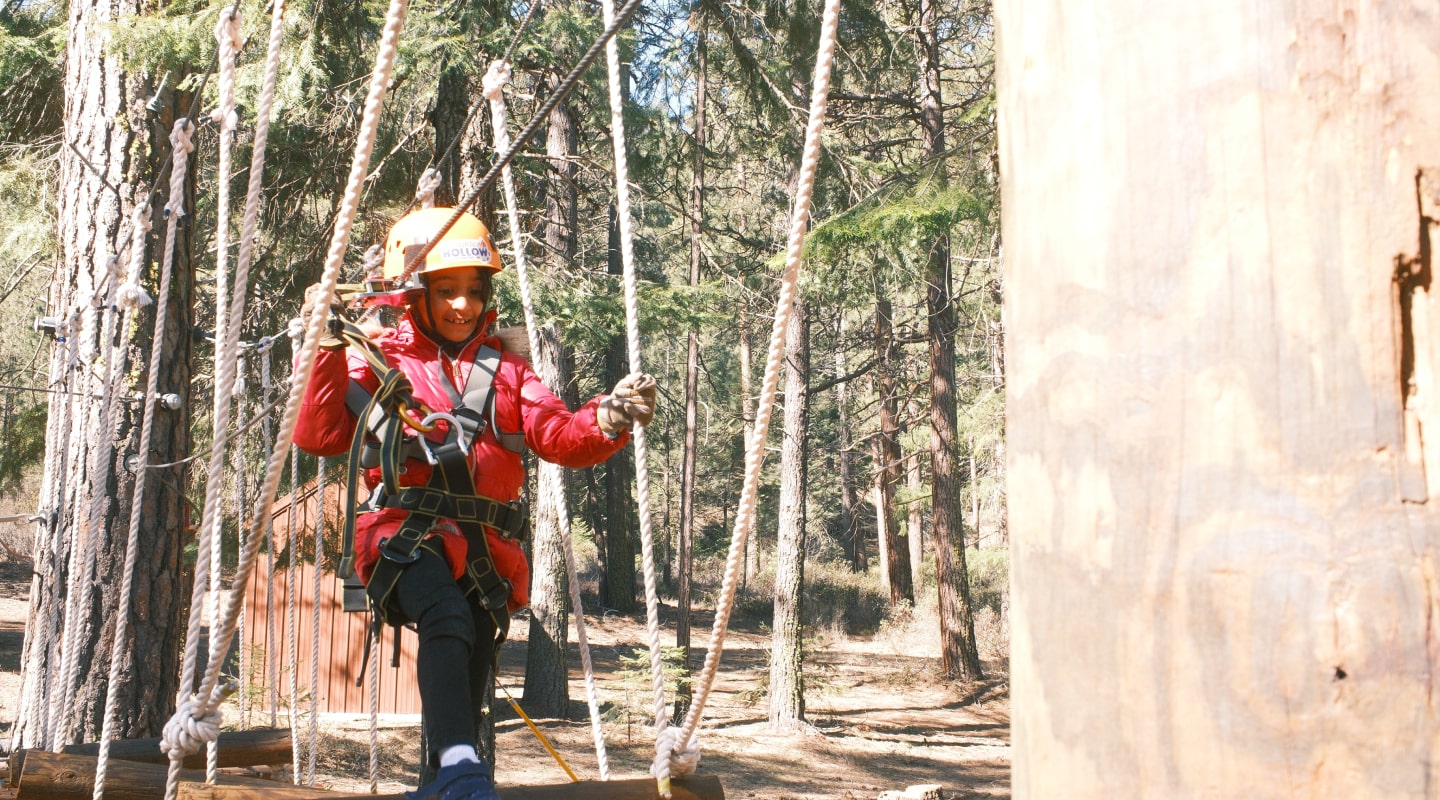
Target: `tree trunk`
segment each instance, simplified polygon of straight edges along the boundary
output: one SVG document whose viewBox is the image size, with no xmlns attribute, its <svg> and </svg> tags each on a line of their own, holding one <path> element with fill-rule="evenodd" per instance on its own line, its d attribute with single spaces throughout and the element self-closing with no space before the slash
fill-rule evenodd
<svg viewBox="0 0 1440 800">
<path fill-rule="evenodd" d="M 776 554 L 773 625 L 768 716 L 771 726 L 779 730 L 794 730 L 805 720 L 802 628 L 806 514 L 806 456 L 808 395 L 806 386 L 809 367 L 809 323 L 806 304 L 797 298 L 786 339 L 786 380 L 778 528 Z"/>
<path fill-rule="evenodd" d="M 959 445 L 955 383 L 955 342 L 956 316 L 951 294 L 949 238 L 942 235 L 932 244 L 927 264 L 927 302 L 931 381 L 932 526 L 935 544 L 943 670 L 946 674 L 971 679 L 983 677 L 974 630 L 964 546 L 962 491 L 970 476 L 958 468 Z M 920 19 L 916 29 L 921 57 L 920 100 L 924 154 L 935 158 L 945 151 L 935 0 L 920 0 Z"/>
<path fill-rule="evenodd" d="M 916 454 L 908 458 L 906 473 L 910 501 L 907 507 L 907 542 L 909 551 L 913 591 L 918 595 L 922 587 L 921 568 L 923 564 L 923 517 L 924 503 L 922 499 L 924 488 L 920 456 Z"/>
<path fill-rule="evenodd" d="M 181 226 L 168 303 L 167 334 L 163 341 L 125 331 L 104 313 L 105 296 L 97 296 L 111 254 L 128 235 L 132 203 L 147 200 L 148 186 L 163 162 L 171 110 L 147 128 L 144 76 L 130 75 L 101 48 L 99 30 L 139 11 L 133 2 L 104 1 L 70 7 L 65 137 L 85 159 L 67 149 L 60 151 L 59 219 L 60 263 L 50 287 L 49 315 L 69 320 L 69 341 L 57 342 L 50 355 L 51 384 L 69 393 L 52 396 L 40 513 L 44 519 L 35 555 L 36 575 L 30 596 L 30 623 L 22 658 L 23 690 L 13 743 L 17 747 L 47 747 L 98 736 L 104 710 L 134 477 L 125 464 L 137 445 L 141 404 L 126 404 L 116 430 L 105 430 L 104 405 L 143 390 L 152 347 L 165 352 L 159 390 L 190 400 L 190 234 Z M 182 598 L 189 597 L 189 577 L 181 572 L 186 467 L 151 471 L 144 501 L 151 509 L 140 532 L 130 612 L 130 642 L 117 691 L 117 736 L 157 735 L 173 706 L 179 682 Z M 159 411 L 151 435 L 150 463 L 174 462 L 189 450 L 189 414 Z M 91 400 L 105 391 L 105 372 L 123 354 L 131 360 L 112 396 Z M 71 642 L 74 682 L 65 682 L 62 647 L 65 638 Z M 134 318 L 142 332 L 153 327 L 153 304 Z M 91 533 L 92 510 L 96 517 L 87 559 L 78 558 L 82 539 Z M 164 251 L 164 223 L 157 223 L 155 255 Z M 159 267 L 154 262 L 146 284 L 153 292 Z M 163 197 L 155 201 L 153 219 L 162 220 Z M 148 247 L 147 238 L 138 235 L 133 246 Z"/>
<path fill-rule="evenodd" d="M 524 707 L 532 716 L 558 718 L 567 716 L 569 707 L 568 672 L 565 644 L 568 638 L 568 583 L 564 552 L 564 538 L 570 535 L 568 515 L 563 505 L 564 477 L 562 467 L 540 460 L 536 468 L 537 480 L 532 538 L 531 614 L 524 681 Z M 542 351 L 533 355 L 533 366 L 547 386 L 558 388 L 567 383 L 559 336 L 552 326 L 537 332 Z"/>
<path fill-rule="evenodd" d="M 604 466 L 604 481 L 607 569 L 602 578 L 604 605 L 622 613 L 631 613 L 638 609 L 635 579 L 636 549 L 631 523 L 633 504 L 631 490 L 633 469 L 631 462 L 633 449 L 627 448 L 609 459 Z M 617 334 L 611 337 L 605 355 L 606 387 L 613 387 L 628 371 L 625 335 Z M 610 275 L 623 275 L 616 210 L 612 204 L 609 211 L 609 234 L 608 267 Z"/>
<path fill-rule="evenodd" d="M 850 455 L 850 429 L 848 381 L 841 380 L 835 384 L 835 400 L 838 420 L 837 429 L 837 450 L 840 509 L 837 523 L 836 538 L 850 557 L 850 564 L 854 564 L 854 546 L 855 532 L 853 479 Z M 845 375 L 846 363 L 843 341 L 846 327 L 845 315 L 842 309 L 839 318 L 837 332 L 838 343 L 834 356 L 834 368 L 837 379 Z"/>
<path fill-rule="evenodd" d="M 1015 797 L 1234 797 L 1435 798 L 1440 784 L 1440 708 L 1436 704 L 1440 472 L 1436 458 L 1436 284 L 1440 71 L 1412 67 L 1440 62 L 1440 40 L 1416 21 L 1427 5 L 1208 4 L 1200 17 L 1173 6 L 1125 6 L 1128 31 L 1148 31 L 1144 47 L 1119 29 L 1054 22 L 1057 9 L 1006 1 L 996 17 L 1007 39 L 999 65 L 1006 204 L 1009 509 L 1014 563 L 1015 707 Z M 1114 18 L 1118 5 L 1065 4 L 1069 20 Z M 1049 58 L 1066 65 L 1042 83 L 1019 79 Z M 1107 119 L 1106 136 L 1074 138 L 1077 124 Z M 1016 163 L 1047 163 L 1044 179 L 1010 169 Z M 1047 28 L 1044 40 L 1010 36 L 1038 23 Z M 1062 613 L 1082 603 L 1093 623 Z"/>
<path fill-rule="evenodd" d="M 879 430 L 873 440 L 877 526 L 877 538 L 880 546 L 882 585 L 888 588 L 891 603 L 913 602 L 908 546 L 901 536 L 894 507 L 895 489 L 899 482 L 901 453 L 899 442 L 899 401 L 895 377 L 896 368 L 891 303 L 887 298 L 877 296 L 874 319 L 875 325 L 874 342 L 877 359 L 875 384 L 879 398 Z"/>
<path fill-rule="evenodd" d="M 22 695 L 12 743 L 15 747 L 51 747 L 100 735 L 134 479 L 126 464 L 137 448 L 140 404 L 126 404 L 114 430 L 106 430 L 104 404 L 144 390 L 152 346 L 166 353 L 158 390 L 190 401 L 191 308 L 190 230 L 182 224 L 173 271 L 164 341 L 122 330 L 105 312 L 106 298 L 98 295 L 108 259 L 129 233 L 132 204 L 147 201 L 150 182 L 163 163 L 171 117 L 168 106 L 151 127 L 143 76 L 124 73 L 118 58 L 105 55 L 103 30 L 140 11 L 134 2 L 106 0 L 71 5 L 67 48 L 65 138 L 75 149 L 62 148 L 59 199 L 60 263 L 52 282 L 48 315 L 66 321 L 69 335 L 51 350 L 51 384 L 64 393 L 52 395 L 47 430 L 47 451 L 41 498 L 42 527 L 37 542 L 29 627 L 22 657 Z M 118 737 L 157 735 L 173 707 L 178 687 L 183 600 L 189 596 L 189 576 L 182 573 L 186 467 L 155 468 L 149 475 L 131 607 L 126 665 L 115 687 Z M 189 415 L 158 409 L 152 429 L 150 463 L 169 463 L 187 455 Z M 124 354 L 131 361 L 119 378 L 118 395 L 91 400 L 105 390 L 107 368 Z M 164 251 L 163 197 L 154 201 L 154 255 Z M 135 316 L 138 331 L 153 329 L 154 304 Z M 74 681 L 65 679 L 63 644 L 69 639 Z M 154 290 L 159 263 L 152 263 L 145 285 Z M 139 235 L 133 245 L 145 248 L 151 243 Z"/>
<path fill-rule="evenodd" d="M 690 624 L 692 555 L 696 467 L 698 444 L 698 375 L 699 341 L 698 330 L 693 325 L 688 337 L 685 396 L 685 426 L 682 461 L 680 519 L 677 547 L 677 617 L 676 646 L 682 650 L 682 682 L 675 699 L 674 716 L 677 724 L 681 724 L 690 705 L 690 677 L 692 657 Z M 697 15 L 696 48 L 696 82 L 690 226 L 691 242 L 689 285 L 697 289 L 701 278 L 703 219 L 705 193 L 706 75 L 707 51 L 706 30 L 702 15 Z"/>
</svg>

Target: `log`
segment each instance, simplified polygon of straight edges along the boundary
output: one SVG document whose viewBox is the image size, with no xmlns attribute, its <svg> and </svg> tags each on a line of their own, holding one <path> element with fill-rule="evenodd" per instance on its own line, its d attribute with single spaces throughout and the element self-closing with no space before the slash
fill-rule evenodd
<svg viewBox="0 0 1440 800">
<path fill-rule="evenodd" d="M 218 741 L 218 766 L 222 768 L 288 764 L 292 759 L 292 738 L 289 729 L 255 729 L 246 731 L 228 731 L 220 733 Z M 109 755 L 111 759 L 168 765 L 168 758 L 159 748 L 160 738 L 118 740 L 111 742 Z M 61 749 L 62 754 L 98 756 L 99 742 L 90 742 L 66 746 Z M 191 769 L 204 769 L 206 765 L 206 753 L 202 750 L 187 757 L 182 766 Z"/>
<path fill-rule="evenodd" d="M 16 797 L 28 800 L 92 800 L 97 758 L 92 756 L 65 754 L 33 749 L 25 751 L 15 762 L 19 767 L 11 776 L 18 776 Z M 108 800 L 153 800 L 164 796 L 169 766 L 111 759 L 107 765 L 104 798 Z M 302 789 L 258 778 L 223 774 L 216 779 L 223 785 L 263 788 L 265 797 L 287 800 L 308 800 L 333 794 L 317 790 Z M 181 780 L 202 784 L 206 776 L 204 770 L 181 770 Z"/>
<path fill-rule="evenodd" d="M 30 750 L 19 761 L 16 800 L 92 800 L 96 757 Z M 262 779 L 222 774 L 218 776 L 219 785 L 204 784 L 204 770 L 182 770 L 178 798 L 191 800 L 403 800 L 403 794 L 380 795 L 343 793 L 288 785 Z M 656 800 L 660 797 L 654 778 L 602 782 L 594 781 L 530 787 L 499 786 L 502 800 Z M 168 767 L 163 765 L 112 760 L 108 765 L 104 798 L 108 800 L 151 800 L 164 796 Z M 725 792 L 717 776 L 696 775 L 672 781 L 673 800 L 723 800 Z"/>
<path fill-rule="evenodd" d="M 654 778 L 629 780 L 587 781 L 540 786 L 497 786 L 502 800 L 659 800 L 660 796 Z M 672 779 L 672 800 L 723 800 L 725 793 L 718 777 L 709 775 L 696 775 L 683 779 Z M 262 788 L 247 786 L 220 786 L 216 787 L 192 787 L 198 793 L 178 795 L 183 800 L 257 800 L 274 797 Z M 379 795 L 320 792 L 303 800 L 403 800 L 403 794 Z M 298 799 L 299 795 L 285 795 Z"/>
</svg>

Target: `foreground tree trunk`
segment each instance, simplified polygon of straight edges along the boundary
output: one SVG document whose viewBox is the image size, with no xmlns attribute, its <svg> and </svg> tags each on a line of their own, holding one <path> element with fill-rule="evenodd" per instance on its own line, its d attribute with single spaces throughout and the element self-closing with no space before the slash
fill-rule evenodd
<svg viewBox="0 0 1440 800">
<path fill-rule="evenodd" d="M 154 304 L 135 316 L 137 332 L 122 330 L 115 315 L 106 313 L 116 281 L 102 287 L 108 259 L 130 233 L 129 217 L 135 202 L 151 202 L 148 189 L 168 146 L 170 108 L 153 117 L 145 111 L 145 77 L 124 72 L 118 59 L 104 52 L 102 30 L 140 12 L 136 3 L 118 0 L 71 4 L 67 46 L 65 138 L 75 149 L 62 148 L 59 196 L 60 257 L 46 313 L 66 326 L 50 355 L 52 396 L 47 427 L 47 448 L 28 629 L 21 666 L 23 687 L 12 746 L 51 747 L 99 736 L 103 716 L 134 479 L 126 463 L 137 455 L 141 403 L 119 407 L 116 428 L 107 430 L 105 405 L 144 390 L 153 346 L 166 353 L 158 391 L 177 394 L 184 408 L 189 400 L 192 311 L 189 227 L 179 229 L 165 339 L 154 341 Z M 118 737 L 157 736 L 173 707 L 178 688 L 183 598 L 189 597 L 189 576 L 182 573 L 186 467 L 155 468 L 149 473 L 129 621 L 129 646 L 116 695 Z M 188 415 L 157 409 L 147 461 L 153 464 L 173 462 L 188 454 Z M 161 197 L 153 199 L 156 236 L 135 235 L 133 244 L 159 255 L 165 246 Z M 113 393 L 106 394 L 106 374 L 128 356 Z M 154 293 L 159 264 L 152 262 L 144 285 Z"/>
<path fill-rule="evenodd" d="M 806 459 L 808 395 L 806 384 L 809 370 L 809 321 L 805 303 L 797 298 L 786 338 L 784 429 L 775 574 L 774 607 L 768 714 L 770 725 L 779 730 L 792 730 L 805 720 L 803 662 L 803 605 L 806 511 Z"/>
<path fill-rule="evenodd" d="M 1198 17 L 1179 6 L 1079 2 L 1037 3 L 1002 1 L 997 8 L 1006 262 L 1009 506 L 1013 560 L 1015 798 L 1193 797 L 1434 799 L 1440 786 L 1436 564 L 1440 562 L 1440 478 L 1435 381 L 1440 372 L 1435 275 L 1440 71 L 1413 65 L 1440 63 L 1430 4 L 1213 3 Z M 1122 15 L 1124 28 L 1091 23 Z"/>
<path fill-rule="evenodd" d="M 982 673 L 975 637 L 964 545 L 962 491 L 970 476 L 957 466 L 960 457 L 955 384 L 955 342 L 956 314 L 951 293 L 951 265 L 948 235 L 941 235 L 932 243 L 927 264 L 927 300 L 931 398 L 932 525 L 935 545 L 943 669 L 946 674 L 968 679 L 979 679 Z M 938 19 L 935 0 L 920 0 L 920 19 L 916 30 L 921 58 L 920 101 L 924 153 L 927 158 L 938 158 L 945 150 L 937 31 Z"/>
</svg>

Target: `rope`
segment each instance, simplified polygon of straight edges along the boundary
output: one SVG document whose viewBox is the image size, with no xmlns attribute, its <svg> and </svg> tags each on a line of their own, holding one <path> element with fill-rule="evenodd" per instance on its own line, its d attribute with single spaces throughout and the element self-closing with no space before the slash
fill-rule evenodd
<svg viewBox="0 0 1440 800">
<path fill-rule="evenodd" d="M 292 379 L 286 409 L 268 465 L 254 524 L 262 526 L 273 508 L 275 494 L 292 441 L 302 399 L 314 364 L 318 343 L 328 315 L 359 200 L 360 192 L 373 146 L 382 104 L 396 56 L 396 43 L 404 21 L 408 0 L 392 0 L 388 10 L 374 70 L 372 75 L 346 191 L 336 217 L 336 225 L 320 282 L 322 298 L 313 308 Z M 243 604 L 243 592 L 254 564 L 255 547 L 261 537 L 254 535 L 249 538 L 238 559 L 232 593 L 218 631 L 212 626 L 210 661 L 197 695 L 202 700 L 186 709 L 192 719 L 200 719 L 210 714 L 218 703 L 218 694 L 215 690 L 226 647 L 234 634 L 234 608 Z M 178 784 L 178 758 L 171 756 L 171 778 L 167 783 L 167 800 L 173 800 Z"/>
<path fill-rule="evenodd" d="M 299 450 L 292 446 L 289 453 L 290 469 L 290 501 L 287 511 L 287 547 L 290 554 L 290 562 L 287 578 L 286 609 L 287 615 L 287 628 L 286 647 L 288 652 L 289 678 L 289 710 L 287 719 L 291 734 L 292 748 L 292 783 L 299 785 L 299 770 L 294 766 L 301 763 L 300 739 L 296 724 L 296 705 L 298 701 L 297 648 L 298 617 L 296 601 L 299 565 L 298 544 L 295 534 L 297 522 L 296 503 L 299 496 L 298 477 L 300 465 Z M 292 341 L 292 352 L 299 352 L 304 331 L 298 319 L 292 321 L 291 333 Z"/>
<path fill-rule="evenodd" d="M 195 148 L 191 138 L 195 129 L 194 123 L 187 118 L 181 118 L 175 122 L 170 138 L 172 161 L 169 201 L 165 207 L 167 245 L 163 260 L 157 300 L 155 331 L 152 335 L 153 344 L 148 374 L 140 439 L 138 450 L 139 464 L 143 466 L 149 459 L 150 441 L 158 392 L 159 371 L 163 358 L 164 329 L 168 315 L 169 291 L 179 219 L 185 215 L 184 202 L 184 184 L 188 155 Z M 137 468 L 129 521 L 132 538 L 139 527 L 147 470 Z M 179 762 L 172 759 L 170 772 L 178 776 Z M 117 625 L 125 622 L 125 615 L 117 616 Z M 127 579 L 134 570 L 127 568 Z M 134 553 L 136 548 L 132 545 L 128 553 Z M 131 561 L 127 552 L 127 564 Z"/>
<path fill-rule="evenodd" d="M 602 780 L 610 780 L 610 771 L 599 707 L 595 676 L 586 631 L 580 587 L 571 537 L 569 512 L 562 481 L 546 482 L 548 464 L 540 463 L 540 481 L 555 486 L 549 494 L 556 509 L 566 567 L 571 604 L 575 611 L 576 629 L 598 766 Z M 513 252 L 530 349 L 533 356 L 538 357 L 540 346 L 524 247 L 524 235 L 518 220 L 518 204 L 512 170 L 507 164 L 501 172 Z M 511 72 L 508 62 L 501 60 L 491 64 L 482 82 L 484 96 L 490 103 L 495 150 L 502 153 L 510 148 L 507 117 L 503 91 Z"/>
<path fill-rule="evenodd" d="M 310 711 L 305 786 L 314 787 L 316 762 L 318 753 L 318 713 L 320 642 L 322 575 L 321 566 L 323 562 L 325 519 L 325 477 L 326 461 L 323 457 L 318 459 L 316 482 L 316 519 L 314 531 L 314 562 L 313 577 L 311 666 L 309 691 L 310 699 Z"/>
<path fill-rule="evenodd" d="M 622 79 L 617 41 L 612 38 L 606 42 L 606 52 L 619 236 L 624 285 L 628 358 L 631 373 L 642 371 L 641 348 L 639 336 L 637 283 L 634 266 L 633 235 L 628 180 L 628 165 L 623 116 Z M 658 588 L 654 557 L 654 541 L 650 511 L 650 492 L 647 443 L 644 426 L 635 425 L 632 432 L 635 449 L 636 486 L 651 672 L 654 723 L 657 739 L 657 752 L 668 724 L 663 656 L 660 634 Z M 663 796 L 670 798 L 668 761 L 657 756 L 653 770 Z M 607 27 L 613 23 L 615 16 L 613 0 L 602 0 L 602 11 Z"/>
<path fill-rule="evenodd" d="M 742 567 L 746 541 L 753 528 L 764 448 L 783 356 L 785 335 L 792 313 L 820 150 L 840 9 L 840 0 L 826 0 L 822 21 L 809 117 L 788 241 L 786 261 L 778 297 L 763 381 L 752 433 L 746 455 L 746 470 L 710 642 L 696 692 L 683 724 L 682 742 L 692 742 L 707 700 L 712 689 Z M 677 763 L 670 766 L 678 772 Z"/>
<path fill-rule="evenodd" d="M 435 233 L 432 240 L 407 259 L 405 266 L 397 280 L 401 285 L 410 278 L 417 266 L 423 263 L 433 248 L 482 194 L 491 187 L 503 169 L 515 156 L 522 145 L 532 139 L 542 124 L 546 122 L 551 111 L 567 96 L 597 57 L 604 46 L 630 18 L 640 6 L 642 0 L 626 0 L 613 24 L 608 25 L 606 29 L 584 54 L 537 111 L 515 139 L 516 143 L 494 162 L 475 187 L 454 209 L 450 217 Z"/>
<path fill-rule="evenodd" d="M 273 521 L 267 519 L 264 533 L 266 544 L 267 562 L 266 607 L 267 620 L 264 647 L 267 682 L 269 689 L 269 727 L 274 728 L 278 725 L 278 667 L 280 662 L 275 653 L 275 636 L 274 580 L 276 571 Z M 262 399 L 268 405 L 274 386 L 272 371 L 272 346 L 267 345 L 261 350 L 262 356 L 260 369 L 261 377 Z M 262 427 L 262 437 L 268 442 L 273 436 L 272 426 L 267 414 Z"/>
<path fill-rule="evenodd" d="M 369 684 L 368 701 L 369 709 L 369 764 L 370 794 L 378 794 L 379 772 L 379 752 L 378 719 L 380 673 L 379 669 L 380 657 L 374 657 L 370 659 L 368 680 Z M 379 626 L 372 626 L 370 643 L 373 653 L 378 653 L 381 645 L 381 631 Z"/>
<path fill-rule="evenodd" d="M 441 174 L 436 168 L 426 168 L 418 182 L 414 201 L 411 205 L 417 205 L 423 209 L 429 209 L 435 206 L 435 193 L 441 183 Z"/>
<path fill-rule="evenodd" d="M 94 800 L 100 800 L 103 795 L 111 740 L 115 733 L 118 698 L 115 690 L 120 684 L 123 673 L 122 664 L 128 645 L 128 621 L 135 568 L 138 561 L 138 523 L 136 511 L 143 496 L 132 492 L 130 522 L 127 532 L 125 556 L 112 644 L 93 795 Z M 128 367 L 128 348 L 123 345 L 113 348 L 107 360 L 108 381 L 107 402 L 102 430 L 113 441 L 119 418 L 120 400 L 117 383 Z M 144 303 L 126 305 L 119 299 L 127 293 L 127 285 L 111 277 L 113 307 L 121 309 L 121 331 L 130 331 L 134 312 Z M 136 237 L 132 235 L 129 276 L 137 276 L 145 262 L 145 232 Z M 148 202 L 135 206 L 132 219 L 132 231 L 149 231 L 151 207 Z M 97 493 L 90 511 L 90 526 L 97 527 L 105 495 Z M 98 448 L 92 474 L 99 474 L 101 468 L 100 455 L 113 452 L 112 448 Z M 140 476 L 146 471 L 138 470 L 135 489 L 144 489 Z M 113 333 L 107 333 L 105 341 L 113 341 Z M 146 432 L 146 423 L 142 421 L 142 440 Z M 150 298 L 139 290 L 147 304 Z M 154 392 L 147 392 L 146 398 L 154 398 Z M 153 419 L 153 406 L 147 410 Z"/>
</svg>

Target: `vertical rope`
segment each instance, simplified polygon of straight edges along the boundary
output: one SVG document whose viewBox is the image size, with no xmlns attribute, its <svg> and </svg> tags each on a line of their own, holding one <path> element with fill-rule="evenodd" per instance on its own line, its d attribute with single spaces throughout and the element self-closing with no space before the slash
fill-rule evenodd
<svg viewBox="0 0 1440 800">
<path fill-rule="evenodd" d="M 557 510 L 569 592 L 576 623 L 576 630 L 598 767 L 602 780 L 610 780 L 610 770 L 601 717 L 593 665 L 589 648 L 575 557 L 573 552 L 568 506 L 561 483 L 551 495 Z M 519 224 L 517 195 L 511 168 L 507 164 L 501 172 L 515 266 L 519 283 L 530 352 L 536 355 L 540 352 L 537 321 L 533 305 L 524 244 L 525 238 Z M 492 63 L 482 81 L 484 97 L 490 102 L 495 151 L 505 153 L 510 147 L 506 107 L 503 96 L 504 85 L 509 81 L 511 70 L 508 62 L 501 60 Z"/>
<path fill-rule="evenodd" d="M 153 415 L 153 399 L 157 391 L 147 383 L 146 408 L 142 415 L 140 460 L 132 493 L 121 585 L 118 596 L 105 702 L 93 793 L 94 800 L 101 800 L 104 793 L 110 744 L 115 734 L 118 688 L 124 671 L 123 666 L 128 649 L 128 628 L 135 569 L 138 560 L 139 518 L 143 497 L 145 462 L 148 458 L 148 433 Z M 146 236 L 151 227 L 149 203 L 145 202 L 135 207 L 132 225 L 129 280 L 115 289 L 115 303 L 123 309 L 120 331 L 130 331 L 134 311 L 150 301 L 137 282 L 146 262 Z M 117 384 L 110 389 L 111 399 L 103 432 L 111 437 L 117 428 L 121 404 Z M 128 349 L 123 342 L 113 349 L 108 359 L 114 367 L 116 379 L 125 373 Z M 168 278 L 162 275 L 161 295 L 168 295 Z M 93 526 L 97 520 L 97 509 L 92 505 L 91 516 Z M 156 338 L 155 350 L 159 349 L 160 340 Z M 152 377 L 158 372 L 151 367 Z"/>
<path fill-rule="evenodd" d="M 369 684 L 368 700 L 369 710 L 369 765 L 370 794 L 378 793 L 379 773 L 379 756 L 378 717 L 380 672 L 379 668 L 380 658 L 377 656 L 370 659 L 368 680 Z M 381 642 L 381 626 L 373 626 L 370 641 L 372 653 L 379 653 Z"/>
<path fill-rule="evenodd" d="M 143 490 L 148 470 L 149 450 L 155 403 L 157 398 L 159 371 L 163 359 L 164 323 L 168 316 L 169 284 L 173 266 L 174 254 L 179 219 L 185 215 L 184 202 L 184 182 L 188 157 L 195 147 L 191 139 L 195 125 L 188 119 L 182 118 L 176 121 L 170 137 L 172 149 L 172 164 L 168 202 L 165 208 L 167 246 L 163 260 L 156 312 L 156 328 L 153 338 L 136 472 L 136 477 L 129 524 L 131 531 L 138 529 L 143 505 Z M 169 774 L 177 779 L 182 754 L 171 754 Z M 167 779 L 167 784 L 177 782 Z"/>
<path fill-rule="evenodd" d="M 286 641 L 289 698 L 288 703 L 288 724 L 291 733 L 292 749 L 292 782 L 299 786 L 300 778 L 301 750 L 296 719 L 298 700 L 298 644 L 296 639 L 298 630 L 296 600 L 299 565 L 298 544 L 295 532 L 300 521 L 297 511 L 299 500 L 298 474 L 300 465 L 298 448 L 291 446 L 289 450 L 290 472 L 290 497 L 286 541 L 286 547 L 290 555 L 287 576 L 286 607 L 287 625 Z M 293 353 L 301 350 L 301 338 L 304 332 L 297 319 L 292 321 L 290 332 Z"/>
<path fill-rule="evenodd" d="M 627 344 L 630 372 L 640 372 L 642 367 L 638 320 L 638 295 L 634 267 L 633 238 L 628 179 L 628 166 L 623 118 L 621 74 L 617 39 L 611 38 L 606 43 L 606 51 L 619 235 L 625 294 Z M 660 636 L 658 593 L 651 517 L 647 443 L 644 426 L 635 425 L 633 429 L 635 449 L 636 487 L 650 657 L 654 724 L 657 740 L 668 725 L 663 658 Z M 656 774 L 662 795 L 669 798 L 668 761 L 657 758 L 655 763 L 659 770 Z M 602 0 L 602 11 L 607 28 L 615 22 L 614 0 Z"/>
<path fill-rule="evenodd" d="M 325 484 L 326 458 L 318 458 L 316 485 L 316 519 L 314 531 L 314 556 L 312 610 L 311 672 L 309 681 L 310 711 L 305 785 L 313 787 L 318 749 L 318 712 L 321 608 L 322 570 L 324 551 L 325 511 Z"/>
<path fill-rule="evenodd" d="M 826 0 L 822 20 L 810 110 L 788 241 L 786 261 L 781 283 L 754 427 L 746 454 L 746 470 L 711 637 L 704 666 L 697 682 L 698 688 L 684 722 L 678 741 L 687 744 L 692 742 L 713 684 L 742 567 L 746 541 L 753 528 L 764 448 L 783 356 L 785 335 L 792 313 L 819 156 L 840 10 L 840 0 Z"/>
<path fill-rule="evenodd" d="M 232 454 L 232 467 L 234 500 L 239 548 L 245 546 L 247 529 L 244 469 L 244 428 L 237 428 L 234 434 L 237 438 Z M 240 673 L 239 678 L 246 690 L 240 693 L 241 729 L 249 728 L 250 719 L 250 697 L 249 686 L 251 679 L 250 648 L 245 646 L 247 616 L 245 612 L 246 606 L 242 604 L 237 622 L 237 638 L 241 645 L 239 649 Z M 233 390 L 235 401 L 235 417 L 237 421 L 245 419 L 245 401 L 247 390 L 246 372 L 248 359 L 243 348 L 237 355 L 237 375 Z"/>
<path fill-rule="evenodd" d="M 266 635 L 264 647 L 267 681 L 269 689 L 269 727 L 274 728 L 278 725 L 278 691 L 279 675 L 278 668 L 280 661 L 276 652 L 274 593 L 274 583 L 276 568 L 274 535 L 272 520 L 268 517 L 265 521 L 265 536 L 267 560 L 266 603 Z M 272 368 L 273 339 L 268 339 L 261 349 L 261 380 L 263 405 L 268 408 L 274 386 Z M 262 437 L 265 442 L 272 438 L 272 426 L 268 412 L 262 423 Z"/>
<path fill-rule="evenodd" d="M 336 217 L 336 225 L 320 282 L 322 296 L 310 315 L 279 431 L 267 468 L 256 520 L 262 520 L 269 515 L 291 443 L 300 407 L 315 359 L 319 339 L 334 295 L 379 122 L 380 110 L 395 60 L 397 39 L 404 20 L 408 0 L 392 0 L 387 15 L 365 106 L 345 194 Z M 194 704 L 180 708 L 171 722 L 177 729 L 189 725 L 180 717 L 184 714 L 197 721 L 210 715 L 223 698 L 218 686 L 223 651 L 212 647 L 210 660 Z M 212 631 L 212 643 L 223 647 L 234 634 L 234 607 L 244 599 L 232 595 L 218 631 Z M 253 567 L 255 535 L 237 561 L 235 582 L 243 588 Z M 167 786 L 167 800 L 173 800 L 176 782 L 172 777 Z M 178 758 L 172 753 L 172 773 L 178 773 Z"/>
</svg>

